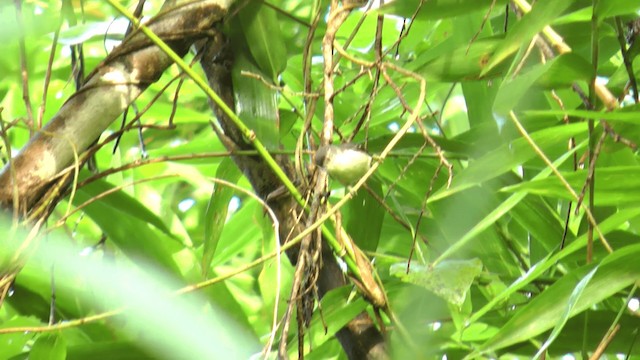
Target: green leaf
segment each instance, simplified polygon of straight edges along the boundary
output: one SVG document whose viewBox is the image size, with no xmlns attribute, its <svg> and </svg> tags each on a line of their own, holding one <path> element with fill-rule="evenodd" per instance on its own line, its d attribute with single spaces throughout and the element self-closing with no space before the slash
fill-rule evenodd
<svg viewBox="0 0 640 360">
<path fill-rule="evenodd" d="M 385 213 L 384 209 L 368 191 L 361 189 L 348 204 L 344 213 L 344 221 L 348 232 L 354 241 L 362 250 L 369 251 L 374 251 L 377 249 Z M 370 189 L 382 198 L 382 186 L 379 181 L 373 179 L 367 182 Z"/>
<path fill-rule="evenodd" d="M 253 57 L 261 70 L 269 76 L 269 80 L 277 82 L 278 75 L 285 69 L 287 56 L 286 47 L 283 37 L 280 30 L 280 22 L 277 17 L 275 10 L 260 2 L 249 1 L 244 3 L 238 14 L 247 43 L 247 45 Z"/>
<path fill-rule="evenodd" d="M 480 259 L 475 258 L 470 260 L 446 260 L 439 263 L 434 267 L 415 264 L 411 265 L 409 274 L 406 273 L 407 263 L 401 263 L 392 265 L 390 269 L 390 273 L 406 282 L 421 286 L 433 292 L 452 304 L 460 308 L 463 304 L 470 288 L 474 280 L 482 271 L 482 263 Z"/>
<path fill-rule="evenodd" d="M 214 256 L 225 224 L 227 219 L 229 203 L 234 194 L 234 189 L 219 183 L 215 183 L 213 191 L 206 209 L 204 223 L 204 244 L 201 268 L 205 279 L 210 267 L 211 262 Z M 216 173 L 216 178 L 235 184 L 241 176 L 236 164 L 229 158 L 225 158 L 220 164 Z"/>
<path fill-rule="evenodd" d="M 133 344 L 129 341 L 107 341 L 103 342 L 96 342 L 84 344 L 80 344 L 75 346 L 69 346 L 67 360 L 82 360 L 86 359 L 99 360 L 110 360 L 114 359 L 125 360 L 134 360 L 153 359 L 153 357 L 146 353 L 138 347 Z"/>
<path fill-rule="evenodd" d="M 542 198 L 538 196 L 534 196 L 530 195 L 525 197 L 509 213 L 532 237 L 529 242 L 529 260 L 531 264 L 536 263 L 555 250 L 562 238 L 564 230 L 564 221 L 555 209 Z M 572 241 L 575 237 L 570 231 L 567 235 L 567 242 Z"/>
<path fill-rule="evenodd" d="M 530 110 L 524 111 L 524 114 L 528 116 L 567 116 L 587 119 L 626 122 L 634 124 L 637 124 L 638 120 L 638 110 L 640 109 L 637 105 L 633 105 L 616 110 L 607 112 L 580 110 Z"/>
<path fill-rule="evenodd" d="M 510 143 L 502 145 L 496 149 L 486 154 L 473 162 L 455 177 L 450 188 L 440 190 L 429 198 L 429 202 L 433 202 L 474 186 L 505 173 L 524 163 L 537 155 L 534 151 L 529 143 L 523 138 L 518 138 Z M 570 138 L 586 131 L 586 123 L 573 124 L 557 126 L 545 129 L 531 134 L 532 138 L 540 148 L 544 149 L 549 146 L 565 143 Z"/>
<path fill-rule="evenodd" d="M 429 53 L 422 56 L 416 61 L 409 63 L 407 67 L 417 72 L 428 80 L 437 81 L 468 81 L 495 77 L 505 72 L 507 68 L 506 64 L 503 66 L 495 66 L 489 71 L 486 67 L 487 63 L 496 50 L 497 46 L 502 43 L 500 38 L 485 38 L 473 42 L 468 48 L 452 41 L 446 41 L 439 45 L 429 49 Z"/>
<path fill-rule="evenodd" d="M 581 56 L 575 53 L 566 53 L 555 58 L 551 61 L 552 65 L 540 77 L 537 82 L 538 85 L 546 89 L 557 89 L 561 87 L 570 87 L 578 81 L 590 81 L 594 76 L 594 69 L 590 62 L 589 62 Z"/>
<path fill-rule="evenodd" d="M 420 10 L 417 16 L 418 19 L 439 19 L 464 15 L 477 11 L 489 9 L 494 0 L 447 0 L 431 1 L 409 0 L 397 1 L 388 2 L 379 9 L 380 13 L 397 15 L 407 18 L 411 17 L 419 7 Z M 494 10 L 503 8 L 508 0 L 496 0 L 494 6 Z"/>
<path fill-rule="evenodd" d="M 172 257 L 173 252 L 178 251 L 178 242 L 164 234 L 153 231 L 144 218 L 131 216 L 130 209 L 123 203 L 104 201 L 93 202 L 82 209 L 122 251 L 133 259 L 141 257 L 154 261 L 161 267 L 168 269 L 176 274 L 180 273 L 178 266 Z M 94 196 L 93 192 L 89 194 L 83 186 L 76 193 L 77 202 L 82 202 Z"/>
<path fill-rule="evenodd" d="M 310 327 L 310 336 L 312 343 L 318 345 L 331 340 L 340 329 L 359 314 L 366 309 L 367 303 L 364 299 L 360 297 L 352 301 L 348 301 L 350 295 L 352 291 L 351 287 L 347 286 L 333 289 L 323 297 L 321 303 L 322 313 L 316 312 L 312 319 Z M 297 344 L 291 341 L 291 348 Z M 326 329 L 324 323 L 328 326 Z"/>
<path fill-rule="evenodd" d="M 492 225 L 511 210 L 525 198 L 526 193 L 516 193 L 505 200 L 477 223 L 457 241 L 440 255 L 435 261 L 436 264 L 441 261 L 457 251 L 458 251 Z M 566 153 L 554 162 L 554 166 L 558 166 L 566 161 L 572 153 L 586 146 L 587 141 L 584 142 L 575 147 L 571 152 Z M 543 178 L 549 175 L 551 172 L 551 168 L 546 168 L 533 178 Z"/>
<path fill-rule="evenodd" d="M 515 79 L 504 81 L 501 86 L 496 97 L 493 110 L 501 116 L 505 116 L 514 109 L 527 92 L 534 84 L 557 60 L 557 58 L 543 64 L 536 65 L 530 70 L 521 75 L 517 76 Z"/>
<path fill-rule="evenodd" d="M 499 294 L 491 299 L 487 304 L 480 309 L 469 319 L 469 323 L 475 322 L 498 304 L 504 301 L 510 296 L 539 277 L 550 268 L 558 263 L 562 259 L 586 246 L 587 240 L 587 234 L 585 233 L 572 242 L 562 250 L 555 254 L 550 253 L 543 259 L 534 265 L 522 276 L 512 283 L 509 287 Z M 605 234 L 617 228 L 622 224 L 640 215 L 640 208 L 634 208 L 627 210 L 622 210 L 599 223 L 600 230 Z"/>
<path fill-rule="evenodd" d="M 0 358 L 4 359 L 8 359 L 22 353 L 27 346 L 28 343 L 32 341 L 32 335 L 24 332 L 16 332 L 14 333 L 0 334 Z M 39 326 L 43 325 L 34 317 L 16 316 L 11 319 L 6 321 L 2 321 L 0 328 L 22 327 L 31 326 Z"/>
<path fill-rule="evenodd" d="M 636 13 L 640 8 L 640 0 L 607 0 L 605 1 L 597 1 L 596 6 L 594 12 L 597 16 L 599 20 L 602 20 L 609 17 L 618 16 L 628 14 L 632 14 L 636 15 Z"/>
<path fill-rule="evenodd" d="M 239 256 L 243 252 L 253 248 L 256 244 L 262 242 L 262 232 L 260 227 L 250 226 L 254 222 L 253 217 L 258 216 L 264 216 L 264 210 L 261 205 L 254 201 L 243 201 L 240 208 L 227 221 L 224 227 L 221 237 L 217 246 L 216 255 L 212 260 L 212 267 L 220 266 L 232 259 Z"/>
<path fill-rule="evenodd" d="M 98 196 L 102 196 L 99 201 L 105 206 L 113 208 L 139 220 L 152 225 L 160 230 L 167 235 L 171 237 L 171 231 L 161 219 L 138 200 L 131 196 L 121 189 L 116 190 L 116 186 L 103 179 L 97 179 L 77 190 L 76 195 L 73 200 L 74 205 L 79 205 L 92 198 Z M 80 170 L 80 181 L 93 175 L 85 169 Z"/>
<path fill-rule="evenodd" d="M 534 85 L 538 84 L 546 88 L 556 89 L 563 86 L 568 87 L 580 80 L 588 81 L 593 75 L 593 67 L 581 57 L 572 53 L 568 53 L 555 58 L 543 64 L 539 64 L 534 66 L 529 70 L 511 80 L 504 81 L 501 86 L 496 97 L 494 105 L 494 111 L 504 116 L 516 107 L 520 101 Z"/>
<path fill-rule="evenodd" d="M 550 25 L 553 21 L 558 16 L 572 4 L 576 0 L 565 0 L 561 1 L 553 0 L 539 0 L 533 6 L 531 11 L 522 17 L 507 33 L 506 37 L 498 46 L 495 52 L 482 71 L 482 76 L 504 61 L 521 47 L 527 47 L 533 37 L 541 31 L 545 26 Z"/>
<path fill-rule="evenodd" d="M 545 331 L 554 327 L 562 317 L 563 311 L 569 311 L 569 316 L 573 316 L 589 308 L 637 281 L 640 276 L 640 264 L 637 260 L 640 255 L 640 245 L 635 244 L 618 250 L 608 256 L 597 266 L 595 274 L 589 274 L 594 268 L 593 264 L 575 270 L 561 278 L 516 313 L 501 329 L 495 336 L 480 347 L 479 351 L 484 353 L 494 351 L 524 341 L 540 334 Z M 567 304 L 573 300 L 572 306 L 567 310 Z"/>
<path fill-rule="evenodd" d="M 29 356 L 29 359 L 38 360 L 66 360 L 67 346 L 64 338 L 57 334 L 43 334 L 37 338 L 31 349 Z"/>
<path fill-rule="evenodd" d="M 587 286 L 595 274 L 598 268 L 594 267 L 584 278 L 582 278 L 573 291 L 559 320 L 556 324 L 548 338 L 540 348 L 536 354 L 534 359 L 537 359 L 544 354 L 546 350 L 557 338 L 569 319 L 572 312 L 576 305 L 576 304 L 584 292 Z"/>
<path fill-rule="evenodd" d="M 279 141 L 278 96 L 277 91 L 257 79 L 244 75 L 243 72 L 248 72 L 253 74 L 264 75 L 243 53 L 237 53 L 232 72 L 233 85 L 236 109 L 236 113 L 264 144 L 268 149 L 277 149 Z"/>
<path fill-rule="evenodd" d="M 594 200 L 597 205 L 636 205 L 640 200 L 640 166 L 616 166 L 618 167 L 597 168 L 596 173 L 597 180 L 595 183 L 595 196 Z M 542 179 L 535 179 L 518 184 L 505 187 L 500 191 L 513 192 L 523 192 L 571 200 L 575 200 L 560 180 L 555 176 Z M 579 171 L 560 172 L 577 194 L 580 193 L 586 179 L 588 170 L 584 169 Z"/>
</svg>

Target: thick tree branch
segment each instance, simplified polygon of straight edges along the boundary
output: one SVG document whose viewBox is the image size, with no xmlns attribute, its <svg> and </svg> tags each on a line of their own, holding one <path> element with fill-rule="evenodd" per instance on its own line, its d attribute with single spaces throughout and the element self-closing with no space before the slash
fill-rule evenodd
<svg viewBox="0 0 640 360">
<path fill-rule="evenodd" d="M 84 86 L 65 103 L 54 117 L 30 141 L 14 159 L 0 171 L 0 206 L 7 208 L 15 208 L 23 214 L 28 213 L 53 180 L 65 169 L 73 164 L 78 155 L 87 149 L 101 134 L 150 84 L 158 79 L 172 61 L 161 49 L 149 41 L 145 35 L 138 31 L 128 36 L 88 77 Z M 193 2 L 182 2 L 164 9 L 162 13 L 150 21 L 147 26 L 169 44 L 174 51 L 183 56 L 194 41 L 207 35 L 214 24 L 222 19 L 231 0 L 205 0 Z"/>
</svg>

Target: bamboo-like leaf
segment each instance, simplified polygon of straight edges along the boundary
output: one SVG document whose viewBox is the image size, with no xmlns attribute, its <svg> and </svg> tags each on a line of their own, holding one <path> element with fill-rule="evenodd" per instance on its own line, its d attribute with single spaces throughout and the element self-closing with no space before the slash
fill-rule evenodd
<svg viewBox="0 0 640 360">
<path fill-rule="evenodd" d="M 29 355 L 29 359 L 40 360 L 62 360 L 66 359 L 67 355 L 66 342 L 62 336 L 58 334 L 43 334 L 37 338 L 32 347 Z"/>
<path fill-rule="evenodd" d="M 346 229 L 358 247 L 365 251 L 374 251 L 377 249 L 384 217 L 385 213 L 384 209 L 368 192 L 363 189 L 357 193 L 355 197 L 350 201 L 344 213 Z M 369 188 L 380 196 L 382 193 L 382 187 L 379 181 L 373 179 L 368 182 Z M 368 221 L 361 221 L 364 217 Z"/>
<path fill-rule="evenodd" d="M 628 122 L 637 125 L 639 117 L 637 112 L 640 108 L 637 104 L 619 109 L 615 111 L 605 112 L 581 110 L 528 110 L 523 113 L 529 116 L 566 116 L 589 119 L 600 120 L 604 120 L 616 122 Z"/>
<path fill-rule="evenodd" d="M 459 239 L 456 243 L 452 245 L 439 256 L 435 261 L 437 263 L 450 256 L 463 247 L 503 216 L 525 198 L 526 194 L 521 192 L 512 195 L 504 201 L 481 220 Z M 571 155 L 574 152 L 586 145 L 586 141 L 575 147 L 571 152 L 568 152 L 554 162 L 554 166 L 558 166 L 567 160 Z M 551 172 L 551 168 L 546 168 L 533 178 L 546 178 Z"/>
<path fill-rule="evenodd" d="M 421 286 L 431 291 L 459 308 L 462 307 L 468 292 L 474 280 L 482 271 L 482 263 L 479 259 L 475 258 L 470 260 L 446 260 L 437 264 L 436 266 L 424 266 L 415 264 L 411 266 L 409 274 L 406 273 L 407 263 L 401 263 L 392 265 L 390 269 L 390 274 L 395 276 L 406 282 Z"/>
<path fill-rule="evenodd" d="M 474 161 L 466 168 L 456 176 L 450 188 L 441 190 L 429 198 L 429 202 L 433 202 L 496 177 L 508 171 L 536 156 L 534 151 L 524 138 L 519 138 L 508 144 L 503 145 Z M 583 133 L 586 129 L 586 124 L 578 124 L 564 125 L 545 129 L 531 134 L 531 136 L 538 146 L 544 149 L 549 146 L 556 144 L 565 143 L 567 139 L 578 134 Z"/>
<path fill-rule="evenodd" d="M 508 321 L 494 337 L 480 347 L 479 352 L 490 352 L 520 342 L 535 336 L 555 326 L 561 318 L 564 311 L 568 310 L 569 316 L 573 316 L 632 284 L 640 279 L 640 264 L 637 260 L 640 255 L 640 245 L 636 244 L 620 249 L 608 256 L 597 267 L 595 274 L 588 275 L 595 267 L 590 265 L 577 269 L 559 280 L 521 309 Z"/>
<path fill-rule="evenodd" d="M 515 281 L 506 289 L 501 293 L 496 296 L 484 306 L 471 316 L 469 323 L 475 322 L 498 304 L 504 301 L 510 296 L 540 276 L 550 268 L 558 263 L 562 259 L 584 247 L 588 241 L 586 232 L 559 252 L 553 255 L 550 253 L 543 259 L 534 265 L 521 277 Z M 603 221 L 599 225 L 600 230 L 605 234 L 617 228 L 617 227 L 635 217 L 640 216 L 640 208 L 632 208 L 634 209 L 622 210 Z"/>
<path fill-rule="evenodd" d="M 167 235 L 171 237 L 171 232 L 161 218 L 151 211 L 139 201 L 122 190 L 113 191 L 115 186 L 103 179 L 98 179 L 89 183 L 78 190 L 74 199 L 73 203 L 79 205 L 92 198 L 97 196 L 101 196 L 110 191 L 108 195 L 101 197 L 100 202 L 104 205 L 125 213 L 130 216 L 152 225 L 160 230 Z M 80 179 L 88 178 L 91 174 L 84 169 L 80 171 Z"/>
<path fill-rule="evenodd" d="M 233 188 L 216 183 L 205 212 L 204 227 L 204 238 L 203 253 L 201 266 L 203 277 L 207 277 L 211 262 L 215 254 L 227 218 L 229 203 L 234 193 Z M 227 181 L 231 183 L 236 183 L 241 174 L 234 162 L 229 158 L 225 158 L 220 164 L 216 173 L 216 178 Z"/>
<path fill-rule="evenodd" d="M 259 2 L 249 1 L 244 4 L 238 14 L 247 43 L 247 45 L 253 57 L 262 71 L 268 74 L 269 80 L 276 81 L 280 73 L 285 69 L 287 56 L 285 43 L 280 30 L 280 25 L 275 10 Z"/>
<path fill-rule="evenodd" d="M 548 348 L 557 338 L 569 319 L 574 308 L 598 269 L 596 266 L 585 276 L 581 279 L 572 292 L 566 304 L 566 306 L 560 317 L 548 338 L 535 355 L 534 359 L 537 360 L 545 353 Z"/>
<path fill-rule="evenodd" d="M 610 17 L 623 15 L 628 14 L 635 14 L 640 8 L 640 0 L 609 0 L 605 1 L 600 1 L 596 2 L 596 6 L 594 12 L 600 20 Z"/>
<path fill-rule="evenodd" d="M 408 67 L 422 75 L 428 80 L 437 81 L 468 81 L 495 77 L 500 75 L 506 71 L 506 66 L 495 66 L 489 71 L 486 67 L 487 63 L 503 40 L 496 38 L 485 38 L 473 42 L 468 48 L 452 41 L 447 41 L 430 49 L 429 53 L 414 62 L 410 63 Z"/>
<path fill-rule="evenodd" d="M 522 17 L 507 33 L 505 39 L 501 42 L 493 55 L 488 61 L 486 66 L 482 71 L 481 75 L 485 75 L 496 66 L 504 61 L 507 57 L 516 52 L 518 48 L 527 46 L 533 37 L 541 31 L 546 26 L 551 24 L 555 18 L 556 18 L 574 2 L 574 0 L 565 0 L 561 1 L 553 0 L 539 0 L 533 6 L 531 11 Z"/>
<path fill-rule="evenodd" d="M 596 172 L 598 181 L 595 182 L 595 201 L 597 205 L 634 205 L 640 202 L 640 166 L 615 166 L 617 167 L 598 168 Z M 569 192 L 556 176 L 542 179 L 536 179 L 505 187 L 501 191 L 512 192 L 523 192 L 571 200 L 575 200 Z M 586 178 L 588 170 L 577 170 L 579 171 L 562 172 L 563 176 L 577 193 L 580 192 Z"/>
<path fill-rule="evenodd" d="M 497 0 L 494 4 L 494 0 L 449 0 L 431 1 L 410 0 L 396 1 L 389 2 L 382 6 L 379 11 L 385 14 L 391 14 L 406 17 L 411 17 L 419 6 L 420 10 L 417 17 L 419 19 L 439 19 L 464 15 L 477 11 L 486 10 L 493 4 L 495 9 L 503 8 L 507 0 Z"/>
<path fill-rule="evenodd" d="M 276 91 L 257 79 L 242 74 L 246 72 L 259 75 L 263 74 L 250 60 L 244 53 L 238 53 L 236 57 L 232 73 L 233 84 L 234 88 L 236 111 L 238 116 L 242 118 L 245 123 L 269 149 L 276 149 L 280 141 L 279 129 L 278 95 Z"/>
<path fill-rule="evenodd" d="M 587 81 L 592 78 L 593 74 L 592 66 L 579 56 L 569 53 L 555 58 L 543 64 L 535 65 L 528 71 L 512 80 L 503 82 L 496 96 L 494 107 L 495 112 L 504 116 L 516 106 L 529 90 L 537 84 L 542 86 L 551 88 L 568 87 L 580 80 Z"/>
</svg>

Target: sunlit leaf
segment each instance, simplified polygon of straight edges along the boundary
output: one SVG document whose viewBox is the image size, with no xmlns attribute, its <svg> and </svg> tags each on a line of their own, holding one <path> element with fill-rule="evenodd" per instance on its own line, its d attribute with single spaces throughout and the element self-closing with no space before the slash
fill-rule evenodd
<svg viewBox="0 0 640 360">
<path fill-rule="evenodd" d="M 355 197 L 350 201 L 346 209 L 344 222 L 347 230 L 357 245 L 367 251 L 376 251 L 380 238 L 380 233 L 385 213 L 384 209 L 369 192 L 363 189 L 357 193 Z M 370 189 L 381 197 L 382 189 L 380 182 L 371 179 L 368 183 Z M 362 221 L 363 217 L 369 221 Z"/>
<path fill-rule="evenodd" d="M 390 272 L 404 281 L 424 287 L 438 295 L 454 305 L 461 307 L 474 280 L 482 272 L 482 263 L 478 258 L 469 260 L 446 260 L 436 265 L 435 267 L 425 266 L 415 264 L 411 265 L 409 273 L 406 273 L 407 264 L 396 264 L 391 267 Z"/>
<path fill-rule="evenodd" d="M 576 0 L 555 1 L 557 0 L 540 0 L 534 4 L 531 11 L 523 16 L 522 20 L 516 23 L 512 29 L 508 32 L 505 38 L 498 46 L 494 54 L 487 61 L 487 65 L 482 71 L 482 75 L 487 73 L 496 66 L 504 61 L 508 56 L 512 54 L 519 48 L 524 46 L 526 47 L 533 37 L 542 30 L 545 26 L 550 25 L 552 21 L 572 4 Z"/>
<path fill-rule="evenodd" d="M 101 196 L 101 204 L 114 208 L 140 220 L 148 223 L 154 226 L 168 235 L 171 235 L 170 231 L 163 221 L 156 215 L 135 198 L 129 195 L 121 189 L 118 189 L 113 185 L 103 179 L 97 179 L 78 189 L 74 203 L 78 205 L 94 197 Z M 82 178 L 85 178 L 89 176 L 88 172 L 81 170 Z"/>
<path fill-rule="evenodd" d="M 66 342 L 62 336 L 55 334 L 44 334 L 36 339 L 31 349 L 29 357 L 30 359 L 39 360 L 62 360 L 66 359 Z"/>
<path fill-rule="evenodd" d="M 247 43 L 253 57 L 261 70 L 267 74 L 269 80 L 275 81 L 286 65 L 286 49 L 284 41 L 280 31 L 280 23 L 277 18 L 275 10 L 265 5 L 258 2 L 248 2 L 243 5 L 238 14 Z"/>
<path fill-rule="evenodd" d="M 524 138 L 520 138 L 508 144 L 503 145 L 476 160 L 456 176 L 451 187 L 440 191 L 429 198 L 429 201 L 434 201 L 479 184 L 484 181 L 494 178 L 508 171 L 536 156 L 534 151 Z M 554 144 L 565 143 L 569 137 L 577 135 L 586 130 L 586 124 L 574 124 L 549 128 L 530 135 L 541 149 Z"/>
<path fill-rule="evenodd" d="M 634 260 L 640 255 L 640 245 L 634 245 L 618 250 L 606 258 L 597 268 L 595 274 L 588 275 L 594 269 L 593 265 L 584 266 L 563 277 L 521 309 L 504 325 L 498 334 L 481 347 L 482 352 L 492 351 L 514 344 L 541 333 L 555 326 L 565 310 L 569 301 L 583 278 L 591 280 L 580 286 L 585 288 L 577 290 L 573 306 L 569 308 L 569 316 L 573 316 L 632 284 L 640 278 L 640 262 Z"/>
<path fill-rule="evenodd" d="M 213 191 L 205 212 L 204 227 L 204 244 L 202 260 L 202 273 L 206 277 L 212 260 L 215 254 L 224 225 L 227 219 L 229 203 L 234 193 L 234 189 L 220 183 L 215 183 Z M 216 178 L 230 183 L 235 184 L 240 177 L 241 173 L 231 159 L 227 158 L 220 164 L 216 173 Z"/>
<path fill-rule="evenodd" d="M 408 0 L 396 1 L 389 2 L 380 8 L 380 11 L 386 14 L 392 14 L 407 17 L 411 17 L 419 8 L 418 18 L 437 19 L 467 14 L 471 12 L 489 9 L 492 5 L 496 7 L 503 7 L 507 0 L 498 0 L 494 2 L 494 0 L 450 0 L 430 1 Z"/>
</svg>

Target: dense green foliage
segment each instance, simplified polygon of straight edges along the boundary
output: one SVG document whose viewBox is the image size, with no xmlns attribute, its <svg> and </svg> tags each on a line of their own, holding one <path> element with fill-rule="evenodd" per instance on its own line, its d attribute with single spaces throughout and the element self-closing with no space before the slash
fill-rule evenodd
<svg viewBox="0 0 640 360">
<path fill-rule="evenodd" d="M 589 358 L 610 331 L 616 329 L 603 357 L 640 358 L 637 284 L 640 280 L 640 164 L 635 145 L 640 138 L 639 111 L 627 87 L 629 76 L 621 50 L 629 23 L 640 10 L 639 0 L 537 0 L 530 14 L 514 13 L 521 0 L 506 8 L 506 0 L 397 0 L 379 9 L 353 11 L 337 34 L 337 42 L 350 55 L 341 57 L 335 78 L 335 122 L 340 134 L 364 145 L 374 154 L 383 150 L 414 109 L 420 108 L 421 125 L 414 123 L 367 184 L 388 205 L 386 210 L 364 189 L 341 210 L 343 224 L 359 246 L 372 257 L 398 323 L 384 318 L 394 358 L 531 358 L 546 351 L 547 358 Z M 204 93 L 189 80 L 165 87 L 180 71 L 173 66 L 136 101 L 144 127 L 142 149 L 137 128 L 124 132 L 116 149 L 110 141 L 95 154 L 99 172 L 132 164 L 77 189 L 58 204 L 47 224 L 46 235 L 36 241 L 0 311 L 0 328 L 47 325 L 52 292 L 56 294 L 54 322 L 76 320 L 126 307 L 122 313 L 60 330 L 0 333 L 0 358 L 111 359 L 148 357 L 246 358 L 268 343 L 274 323 L 282 319 L 294 271 L 286 256 L 270 259 L 193 293 L 174 296 L 169 292 L 235 271 L 278 248 L 272 222 L 209 125 L 213 116 Z M 83 42 L 86 69 L 93 69 L 119 35 L 123 17 L 105 2 L 81 2 L 24 1 L 17 22 L 15 3 L 0 3 L 0 17 L 5 29 L 0 35 L 0 102 L 3 123 L 17 122 L 5 136 L 14 153 L 29 140 L 28 113 L 47 122 L 74 91 L 69 45 Z M 235 44 L 246 41 L 248 49 L 238 49 L 234 78 L 241 118 L 269 148 L 294 152 L 305 119 L 303 53 L 310 25 L 318 8 L 325 16 L 329 5 L 324 1 L 269 1 L 280 10 L 260 17 L 242 12 L 227 29 Z M 345 357 L 333 334 L 359 312 L 372 307 L 350 286 L 328 293 L 314 317 L 307 338 L 306 358 Z M 321 40 L 327 26 L 323 15 L 311 43 L 313 91 L 322 92 Z M 385 19 L 381 35 L 387 80 L 369 64 L 376 61 L 375 41 L 379 15 Z M 4 252 L 0 266 L 7 267 L 19 245 L 7 233 L 0 242 Z M 594 78 L 621 101 L 609 110 L 591 84 Z M 311 123 L 316 134 L 321 129 L 324 109 L 321 96 Z M 577 206 L 590 171 L 589 158 L 596 157 L 592 191 L 587 184 L 584 200 Z M 25 106 L 21 59 L 26 63 L 30 110 Z M 289 353 L 295 358 L 298 350 L 294 332 L 290 334 Z M 157 14 L 160 1 L 151 1 L 144 14 Z M 421 78 L 426 82 L 425 102 L 419 103 Z M 338 184 L 333 184 L 332 202 L 342 195 Z M 92 175 L 88 170 L 80 171 L 78 183 Z M 237 189 L 220 184 L 216 179 L 231 181 Z M 276 20 L 281 31 L 266 31 Z M 102 137 L 119 130 L 119 121 Z M 627 58 L 639 69 L 632 50 Z M 552 31 L 562 37 L 549 44 Z M 25 49 L 21 52 L 18 39 L 23 34 Z M 411 272 L 405 271 L 411 253 Z M 4 162 L 9 152 L 2 144 Z M 264 85 L 275 78 L 277 86 Z"/>
</svg>

